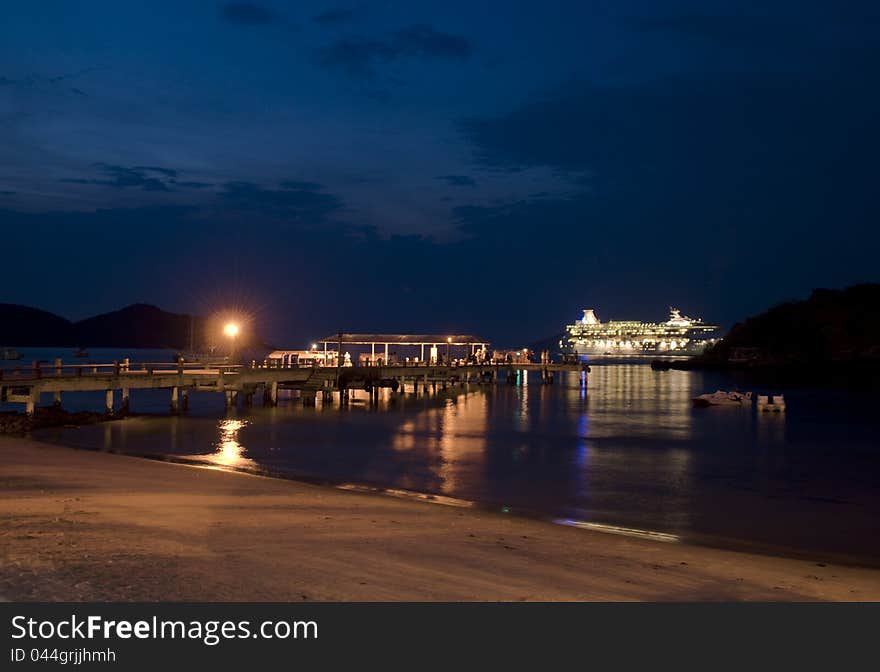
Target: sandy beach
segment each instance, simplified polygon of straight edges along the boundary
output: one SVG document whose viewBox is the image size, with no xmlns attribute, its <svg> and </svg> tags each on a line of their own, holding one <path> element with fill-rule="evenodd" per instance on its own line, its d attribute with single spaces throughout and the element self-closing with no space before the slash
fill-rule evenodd
<svg viewBox="0 0 880 672">
<path fill-rule="evenodd" d="M 880 570 L 752 554 L 620 536 L 475 510 L 110 454 L 70 449 L 0 436 L 0 597 L 7 600 L 83 601 L 289 601 L 652 600 L 880 600 Z"/>
</svg>

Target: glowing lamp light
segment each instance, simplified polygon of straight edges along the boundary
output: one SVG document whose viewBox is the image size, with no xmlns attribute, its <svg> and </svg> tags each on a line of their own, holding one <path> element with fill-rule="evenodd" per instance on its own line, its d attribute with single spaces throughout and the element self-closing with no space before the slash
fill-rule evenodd
<svg viewBox="0 0 880 672">
<path fill-rule="evenodd" d="M 225 335 L 231 338 L 235 338 L 239 332 L 239 325 L 230 322 L 225 325 L 223 329 Z"/>
</svg>

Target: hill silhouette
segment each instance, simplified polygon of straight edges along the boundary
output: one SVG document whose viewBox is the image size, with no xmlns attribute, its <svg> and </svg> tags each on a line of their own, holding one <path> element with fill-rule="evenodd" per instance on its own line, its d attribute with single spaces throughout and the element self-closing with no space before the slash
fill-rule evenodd
<svg viewBox="0 0 880 672">
<path fill-rule="evenodd" d="M 218 327 L 203 317 L 171 313 L 149 304 L 137 303 L 121 309 L 74 322 L 49 312 L 26 306 L 11 304 L 0 304 L 0 344 L 6 346 L 29 347 L 79 347 L 156 348 L 186 350 L 193 344 L 197 350 L 204 347 L 209 326 L 216 331 Z M 251 334 L 242 334 L 241 345 L 259 341 Z"/>
<path fill-rule="evenodd" d="M 92 347 L 166 348 L 175 349 L 184 349 L 188 346 L 192 329 L 194 343 L 201 343 L 204 336 L 204 319 L 182 314 L 169 313 L 149 304 L 137 303 L 121 309 L 86 319 L 74 324 L 74 334 L 77 345 Z"/>
<path fill-rule="evenodd" d="M 73 325 L 69 320 L 49 312 L 27 306 L 12 304 L 0 303 L 0 344 L 6 345 L 31 346 L 37 347 L 63 345 L 72 345 L 74 340 L 73 331 Z"/>
<path fill-rule="evenodd" d="M 860 284 L 841 290 L 815 289 L 807 300 L 783 303 L 733 326 L 725 337 L 703 354 L 693 358 L 684 365 L 688 368 L 711 368 L 734 369 L 769 368 L 852 367 L 860 365 L 880 366 L 880 284 Z"/>
</svg>

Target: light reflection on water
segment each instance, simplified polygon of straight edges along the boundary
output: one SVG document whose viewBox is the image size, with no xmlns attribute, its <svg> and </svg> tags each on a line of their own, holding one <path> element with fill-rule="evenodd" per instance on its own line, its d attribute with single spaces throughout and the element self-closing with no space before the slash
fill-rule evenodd
<svg viewBox="0 0 880 672">
<path fill-rule="evenodd" d="M 222 466 L 231 466 L 238 467 L 255 466 L 254 461 L 245 457 L 245 449 L 238 439 L 240 430 L 248 424 L 246 420 L 232 419 L 225 419 L 218 424 L 219 432 L 219 439 L 216 452 L 209 456 L 212 462 Z"/>
<path fill-rule="evenodd" d="M 692 409 L 690 399 L 698 393 L 734 387 L 718 375 L 678 371 L 656 372 L 642 363 L 594 366 L 585 389 L 578 374 L 557 375 L 556 385 L 541 385 L 539 376 L 530 376 L 522 386 L 469 387 L 467 394 L 413 394 L 411 385 L 403 397 L 384 390 L 376 407 L 360 392 L 348 408 L 331 405 L 303 408 L 294 397 L 275 408 L 240 409 L 225 416 L 220 395 L 192 395 L 188 417 L 141 417 L 79 429 L 46 430 L 39 438 L 124 452 L 172 454 L 231 468 L 260 469 L 276 474 L 440 495 L 587 524 L 592 529 L 611 526 L 684 537 L 724 537 L 770 545 L 880 555 L 880 501 L 875 484 L 880 481 L 880 456 L 875 444 L 878 420 L 862 400 L 832 392 L 785 390 L 790 409 L 786 415 L 760 414 L 745 408 Z M 167 398 L 158 392 L 155 397 L 133 395 L 133 409 L 167 409 Z"/>
</svg>

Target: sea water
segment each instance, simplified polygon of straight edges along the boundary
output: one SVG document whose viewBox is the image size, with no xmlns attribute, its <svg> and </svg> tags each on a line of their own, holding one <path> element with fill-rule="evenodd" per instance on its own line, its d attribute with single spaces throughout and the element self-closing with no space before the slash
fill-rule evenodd
<svg viewBox="0 0 880 672">
<path fill-rule="evenodd" d="M 168 416 L 169 392 L 132 390 L 132 417 L 117 422 L 36 431 L 33 438 L 85 448 L 172 458 L 284 477 L 418 494 L 482 506 L 509 515 L 528 515 L 622 533 L 659 533 L 659 538 L 825 557 L 844 557 L 866 563 L 880 563 L 880 418 L 868 396 L 840 389 L 781 388 L 767 389 L 713 373 L 653 370 L 643 361 L 594 366 L 585 382 L 578 373 L 557 374 L 554 385 L 542 385 L 539 373 L 528 375 L 515 386 L 500 384 L 414 393 L 410 383 L 403 394 L 384 390 L 375 405 L 360 391 L 345 408 L 336 403 L 303 409 L 295 393 L 282 393 L 277 407 L 225 409 L 221 393 L 193 393 L 187 415 Z M 692 408 L 691 398 L 702 393 L 737 385 L 765 393 L 786 393 L 786 413 L 760 413 L 751 407 Z M 65 394 L 64 406 L 72 410 L 103 409 L 104 393 Z M 171 353 L 128 353 L 133 361 L 151 357 L 167 359 Z M 121 359 L 126 353 L 93 351 L 90 355 Z"/>
</svg>

